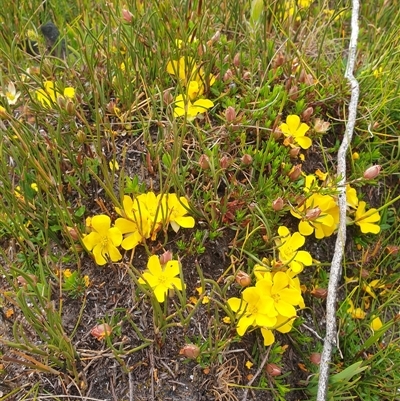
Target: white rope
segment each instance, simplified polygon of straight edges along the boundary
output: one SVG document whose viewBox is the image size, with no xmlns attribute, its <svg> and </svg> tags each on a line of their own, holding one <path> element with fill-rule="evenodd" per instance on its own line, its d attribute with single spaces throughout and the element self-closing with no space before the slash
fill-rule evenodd
<svg viewBox="0 0 400 401">
<path fill-rule="evenodd" d="M 329 370 L 331 359 L 332 347 L 337 345 L 336 309 L 337 293 L 338 284 L 341 276 L 342 268 L 342 262 L 346 238 L 346 154 L 353 135 L 356 119 L 357 109 L 359 94 L 359 85 L 353 74 L 357 51 L 358 30 L 359 0 L 352 0 L 351 33 L 348 58 L 345 75 L 351 86 L 351 96 L 348 111 L 348 119 L 345 132 L 344 137 L 338 152 L 338 161 L 337 174 L 340 179 L 338 186 L 339 194 L 339 205 L 340 215 L 339 224 L 335 249 L 331 264 L 330 275 L 328 290 L 326 312 L 326 334 L 321 358 L 317 398 L 317 401 L 326 401 L 328 388 L 329 376 Z"/>
</svg>

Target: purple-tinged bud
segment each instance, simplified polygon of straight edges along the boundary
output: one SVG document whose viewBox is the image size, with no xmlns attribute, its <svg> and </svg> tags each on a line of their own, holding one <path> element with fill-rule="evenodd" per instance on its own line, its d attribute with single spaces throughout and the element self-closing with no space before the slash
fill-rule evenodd
<svg viewBox="0 0 400 401">
<path fill-rule="evenodd" d="M 297 85 L 293 85 L 295 86 L 291 86 L 288 93 L 288 97 L 293 101 L 297 100 L 298 96 L 299 96 L 298 89 Z"/>
<path fill-rule="evenodd" d="M 273 363 L 268 363 L 270 364 L 267 364 L 265 369 L 268 374 L 269 375 L 273 377 L 278 376 L 282 374 L 282 372 L 281 368 L 277 365 Z"/>
<path fill-rule="evenodd" d="M 309 209 L 306 213 L 306 219 L 309 220 L 313 221 L 319 217 L 321 213 L 321 209 L 318 207 L 314 207 L 316 208 Z"/>
<path fill-rule="evenodd" d="M 299 147 L 294 147 L 290 149 L 289 154 L 291 158 L 295 158 L 299 155 L 301 148 Z"/>
<path fill-rule="evenodd" d="M 172 252 L 168 250 L 169 251 L 164 252 L 159 258 L 160 262 L 161 265 L 165 265 L 167 263 L 172 260 L 173 254 Z"/>
<path fill-rule="evenodd" d="M 219 162 L 220 162 L 220 166 L 223 170 L 224 169 L 228 168 L 231 162 L 230 156 L 229 158 L 227 155 L 226 155 L 222 156 L 222 157 Z"/>
<path fill-rule="evenodd" d="M 199 159 L 199 164 L 201 168 L 201 169 L 206 170 L 210 168 L 210 161 L 208 156 L 204 154 L 202 154 Z"/>
<path fill-rule="evenodd" d="M 302 166 L 303 165 L 299 164 L 295 166 L 294 166 L 288 174 L 290 180 L 292 181 L 296 181 L 300 176 L 302 172 Z"/>
<path fill-rule="evenodd" d="M 274 211 L 279 211 L 283 209 L 284 205 L 284 200 L 280 197 L 279 197 L 272 202 L 272 207 Z"/>
<path fill-rule="evenodd" d="M 237 68 L 239 67 L 241 63 L 240 60 L 241 56 L 240 53 L 236 53 L 233 59 L 233 65 Z"/>
<path fill-rule="evenodd" d="M 307 123 L 310 119 L 314 111 L 313 107 L 308 107 L 302 114 L 302 120 Z"/>
<path fill-rule="evenodd" d="M 249 71 L 245 71 L 242 76 L 242 79 L 246 81 L 249 80 L 250 80 L 251 76 L 251 73 Z"/>
<path fill-rule="evenodd" d="M 230 106 L 225 110 L 225 116 L 227 123 L 232 123 L 236 118 L 236 111 L 234 107 Z"/>
<path fill-rule="evenodd" d="M 223 77 L 223 81 L 225 82 L 227 81 L 231 81 L 233 78 L 233 73 L 231 69 L 228 69 L 225 73 Z"/>
<path fill-rule="evenodd" d="M 186 344 L 179 352 L 180 355 L 182 355 L 187 358 L 191 359 L 195 359 L 199 356 L 200 352 L 200 348 L 197 346 L 193 344 Z"/>
<path fill-rule="evenodd" d="M 379 174 L 382 168 L 382 166 L 378 165 L 374 165 L 366 169 L 363 175 L 363 178 L 368 179 L 372 179 L 376 178 Z"/>
<path fill-rule="evenodd" d="M 122 17 L 125 22 L 130 23 L 131 23 L 133 18 L 133 14 L 128 10 L 124 8 L 123 10 L 122 8 Z"/>
<path fill-rule="evenodd" d="M 251 277 L 246 273 L 240 270 L 239 270 L 236 275 L 235 282 L 238 284 L 242 287 L 248 287 L 251 283 Z"/>
<path fill-rule="evenodd" d="M 241 159 L 241 161 L 244 165 L 248 166 L 252 164 L 253 160 L 252 156 L 248 154 L 244 154 Z"/>
</svg>

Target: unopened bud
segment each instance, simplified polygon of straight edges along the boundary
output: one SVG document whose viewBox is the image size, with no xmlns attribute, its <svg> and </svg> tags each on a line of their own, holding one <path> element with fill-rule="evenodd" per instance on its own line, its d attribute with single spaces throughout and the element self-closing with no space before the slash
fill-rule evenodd
<svg viewBox="0 0 400 401">
<path fill-rule="evenodd" d="M 242 76 L 242 79 L 245 80 L 250 80 L 251 76 L 251 73 L 249 71 L 245 71 Z"/>
<path fill-rule="evenodd" d="M 295 166 L 293 166 L 293 167 L 288 174 L 289 178 L 291 181 L 295 181 L 301 176 L 302 170 L 302 166 L 303 165 L 299 164 Z"/>
<path fill-rule="evenodd" d="M 199 159 L 199 164 L 201 168 L 201 169 L 206 170 L 210 168 L 210 161 L 208 156 L 204 154 L 202 154 Z"/>
<path fill-rule="evenodd" d="M 222 156 L 222 157 L 219 162 L 220 162 L 220 167 L 223 169 L 225 169 L 229 167 L 231 160 L 227 155 L 226 155 Z"/>
<path fill-rule="evenodd" d="M 57 103 L 61 109 L 65 109 L 66 107 L 66 99 L 62 96 L 58 96 L 57 99 Z"/>
<path fill-rule="evenodd" d="M 133 18 L 133 14 L 128 10 L 124 8 L 123 10 L 122 8 L 122 17 L 125 22 L 130 23 L 131 23 Z"/>
<path fill-rule="evenodd" d="M 367 179 L 372 179 L 376 178 L 379 174 L 382 168 L 382 166 L 378 165 L 374 165 L 365 170 L 365 171 L 363 175 L 364 178 Z"/>
<path fill-rule="evenodd" d="M 326 121 L 324 121 L 319 118 L 316 118 L 314 122 L 314 129 L 316 133 L 325 134 L 327 131 L 330 127 L 330 123 Z"/>
<path fill-rule="evenodd" d="M 244 165 L 248 166 L 252 164 L 253 160 L 252 156 L 248 154 L 244 154 L 241 159 L 241 161 Z"/>
<path fill-rule="evenodd" d="M 275 69 L 282 65 L 283 65 L 286 60 L 284 55 L 282 53 L 278 53 L 275 57 L 272 64 L 272 67 Z"/>
<path fill-rule="evenodd" d="M 327 297 L 327 293 L 328 293 L 327 289 L 323 288 L 315 288 L 310 292 L 313 297 L 320 299 L 326 299 Z"/>
<path fill-rule="evenodd" d="M 316 365 L 319 365 L 321 361 L 321 354 L 319 353 L 312 353 L 310 356 L 310 362 Z"/>
<path fill-rule="evenodd" d="M 77 241 L 79 239 L 79 235 L 76 229 L 72 227 L 67 227 L 68 231 L 69 234 L 74 241 Z"/>
<path fill-rule="evenodd" d="M 112 329 L 107 323 L 103 323 L 103 324 L 96 325 L 90 332 L 90 334 L 98 340 L 100 341 L 111 334 L 112 330 Z"/>
<path fill-rule="evenodd" d="M 301 148 L 299 147 L 295 147 L 290 149 L 289 154 L 291 158 L 295 158 L 299 155 Z"/>
<path fill-rule="evenodd" d="M 227 123 L 232 123 L 236 118 L 236 112 L 234 107 L 230 106 L 225 110 L 225 116 Z"/>
<path fill-rule="evenodd" d="M 266 371 L 268 374 L 269 375 L 273 377 L 281 375 L 282 371 L 280 367 L 277 365 L 273 363 L 270 363 L 266 365 Z"/>
<path fill-rule="evenodd" d="M 212 38 L 206 43 L 210 46 L 216 42 L 219 41 L 221 34 L 220 30 L 216 31 L 214 35 L 213 34 Z"/>
<path fill-rule="evenodd" d="M 309 122 L 310 119 L 314 111 L 313 107 L 308 107 L 302 114 L 302 120 L 305 122 Z"/>
<path fill-rule="evenodd" d="M 77 139 L 80 144 L 82 144 L 86 142 L 86 135 L 82 130 L 78 130 L 76 134 Z"/>
<path fill-rule="evenodd" d="M 282 136 L 283 134 L 281 130 L 277 127 L 272 131 L 272 135 L 275 140 L 279 140 Z"/>
<path fill-rule="evenodd" d="M 66 101 L 65 110 L 66 108 L 67 113 L 71 116 L 75 115 L 75 106 L 74 102 L 70 99 L 68 98 Z"/>
<path fill-rule="evenodd" d="M 388 255 L 396 256 L 399 253 L 400 247 L 396 245 L 387 245 L 385 249 Z"/>
<path fill-rule="evenodd" d="M 283 209 L 284 205 L 284 200 L 280 197 L 279 197 L 272 202 L 272 207 L 274 211 L 279 211 Z"/>
<path fill-rule="evenodd" d="M 288 97 L 293 101 L 297 100 L 299 93 L 298 94 L 298 89 L 297 85 L 293 85 L 295 86 L 291 86 L 288 93 Z"/>
<path fill-rule="evenodd" d="M 311 221 L 316 219 L 320 216 L 321 212 L 321 209 L 319 207 L 315 207 L 317 208 L 314 208 L 307 210 L 306 215 L 306 219 Z"/>
<path fill-rule="evenodd" d="M 228 69 L 225 73 L 223 77 L 224 82 L 229 81 L 231 81 L 233 78 L 233 73 L 231 69 Z"/>
<path fill-rule="evenodd" d="M 361 269 L 360 274 L 363 279 L 367 279 L 370 275 L 370 272 L 369 271 L 365 269 Z"/>
<path fill-rule="evenodd" d="M 168 250 L 169 251 L 164 252 L 159 258 L 160 262 L 161 265 L 165 265 L 167 263 L 172 260 L 173 254 L 172 252 Z"/>
<path fill-rule="evenodd" d="M 186 344 L 179 352 L 179 354 L 182 355 L 187 358 L 191 359 L 195 359 L 199 356 L 200 352 L 200 348 L 197 346 L 193 344 Z"/>
<path fill-rule="evenodd" d="M 163 102 L 167 105 L 171 104 L 173 101 L 174 100 L 170 90 L 165 90 L 163 94 Z"/>
<path fill-rule="evenodd" d="M 238 284 L 242 287 L 246 287 L 250 285 L 251 283 L 251 277 L 246 273 L 240 270 L 240 271 L 237 272 L 235 280 L 237 284 Z"/>
<path fill-rule="evenodd" d="M 241 63 L 240 60 L 241 56 L 240 58 L 240 53 L 236 53 L 233 59 L 233 65 L 237 68 L 239 67 Z"/>
</svg>

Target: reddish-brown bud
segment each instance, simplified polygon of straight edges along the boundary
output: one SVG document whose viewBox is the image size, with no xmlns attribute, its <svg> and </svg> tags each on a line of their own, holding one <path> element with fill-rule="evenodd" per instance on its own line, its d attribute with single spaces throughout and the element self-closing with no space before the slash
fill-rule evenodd
<svg viewBox="0 0 400 401">
<path fill-rule="evenodd" d="M 294 166 L 288 174 L 289 178 L 291 181 L 295 181 L 301 176 L 302 170 L 302 166 L 303 165 L 299 164 L 295 166 Z"/>
<path fill-rule="evenodd" d="M 225 116 L 227 123 L 232 123 L 236 118 L 236 111 L 234 107 L 230 106 L 225 110 Z"/>
<path fill-rule="evenodd" d="M 163 94 L 163 100 L 164 104 L 168 105 L 172 103 L 174 99 L 173 100 L 173 95 L 172 95 L 170 90 L 165 90 Z"/>
<path fill-rule="evenodd" d="M 245 71 L 242 76 L 242 79 L 248 81 L 246 80 L 250 80 L 251 76 L 251 73 L 249 71 Z"/>
<path fill-rule="evenodd" d="M 291 158 L 295 158 L 299 155 L 301 148 L 299 147 L 294 147 L 290 149 L 289 154 Z"/>
<path fill-rule="evenodd" d="M 316 118 L 314 122 L 314 129 L 316 133 L 325 134 L 327 131 L 330 127 L 330 123 L 326 121 L 324 121 L 319 118 Z"/>
<path fill-rule="evenodd" d="M 388 255 L 396 256 L 398 253 L 400 249 L 400 247 L 395 245 L 387 245 L 385 249 Z"/>
<path fill-rule="evenodd" d="M 225 82 L 227 81 L 231 81 L 233 78 L 233 71 L 232 73 L 231 69 L 228 69 L 225 73 L 223 77 L 223 81 Z"/>
<path fill-rule="evenodd" d="M 241 159 L 241 161 L 244 165 L 248 166 L 252 164 L 253 160 L 252 156 L 248 154 L 244 154 Z"/>
<path fill-rule="evenodd" d="M 241 63 L 240 60 L 241 56 L 240 53 L 236 53 L 233 59 L 233 65 L 237 68 L 239 67 Z"/>
<path fill-rule="evenodd" d="M 314 208 L 307 210 L 306 215 L 306 219 L 311 221 L 316 219 L 320 216 L 321 212 L 321 209 L 319 207 L 315 207 L 317 208 Z"/>
<path fill-rule="evenodd" d="M 74 241 L 77 241 L 79 238 L 79 234 L 75 228 L 71 227 L 67 227 L 68 231 L 69 234 Z"/>
<path fill-rule="evenodd" d="M 309 122 L 310 119 L 314 111 L 313 107 L 308 107 L 302 114 L 302 120 L 305 122 Z"/>
<path fill-rule="evenodd" d="M 279 211 L 283 209 L 284 205 L 284 200 L 280 197 L 279 197 L 272 202 L 272 207 L 274 211 Z"/>
<path fill-rule="evenodd" d="M 298 94 L 298 89 L 297 85 L 292 85 L 294 86 L 291 86 L 288 93 L 288 97 L 293 101 L 297 100 L 299 93 Z"/>
<path fill-rule="evenodd" d="M 159 258 L 160 262 L 161 265 L 165 265 L 167 263 L 172 260 L 173 254 L 172 252 L 168 250 L 169 251 L 164 252 Z"/>
<path fill-rule="evenodd" d="M 310 362 L 316 365 L 319 365 L 321 361 L 321 354 L 319 353 L 312 353 L 310 356 Z"/>
<path fill-rule="evenodd" d="M 280 127 L 276 127 L 272 132 L 272 135 L 275 140 L 279 140 L 282 136 L 283 135 L 282 131 L 278 128 Z"/>
<path fill-rule="evenodd" d="M 199 164 L 201 168 L 201 169 L 206 170 L 210 168 L 210 161 L 208 156 L 204 154 L 202 154 L 199 159 Z"/>
<path fill-rule="evenodd" d="M 133 18 L 133 14 L 128 10 L 124 8 L 123 10 L 122 8 L 122 17 L 125 22 L 130 23 L 131 23 Z"/>
<path fill-rule="evenodd" d="M 283 65 L 286 60 L 285 56 L 281 53 L 278 53 L 275 57 L 272 64 L 273 68 L 275 69 L 282 65 Z"/>
<path fill-rule="evenodd" d="M 328 293 L 327 289 L 323 288 L 315 288 L 310 292 L 313 297 L 320 299 L 326 299 L 327 297 L 327 293 Z"/>
<path fill-rule="evenodd" d="M 266 365 L 266 371 L 270 376 L 274 377 L 278 376 L 282 374 L 282 372 L 281 368 L 277 365 L 273 363 L 270 363 Z"/>
<path fill-rule="evenodd" d="M 363 175 L 364 178 L 367 179 L 372 179 L 376 178 L 379 174 L 382 168 L 382 166 L 378 165 L 374 165 L 366 169 Z"/>
<path fill-rule="evenodd" d="M 242 287 L 246 287 L 250 285 L 251 283 L 251 277 L 246 273 L 240 270 L 240 271 L 237 272 L 235 279 L 236 283 L 240 285 Z"/>
<path fill-rule="evenodd" d="M 230 156 L 229 158 L 227 155 L 223 155 L 225 156 L 222 156 L 219 162 L 220 162 L 220 167 L 223 169 L 225 169 L 229 167 L 231 162 Z"/>
<path fill-rule="evenodd" d="M 199 356 L 200 352 L 200 348 L 197 346 L 193 344 L 186 344 L 179 352 L 180 355 L 182 355 L 187 358 L 191 359 L 195 359 Z"/>
<path fill-rule="evenodd" d="M 96 325 L 90 332 L 90 334 L 98 340 L 100 341 L 111 334 L 112 330 L 111 325 L 110 327 L 107 323 L 103 323 L 103 324 Z"/>
</svg>

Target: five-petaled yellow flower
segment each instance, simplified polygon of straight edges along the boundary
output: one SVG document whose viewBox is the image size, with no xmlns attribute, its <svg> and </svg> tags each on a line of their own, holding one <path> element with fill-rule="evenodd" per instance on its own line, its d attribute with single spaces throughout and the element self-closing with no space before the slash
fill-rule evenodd
<svg viewBox="0 0 400 401">
<path fill-rule="evenodd" d="M 306 124 L 300 122 L 299 116 L 295 115 L 289 115 L 286 119 L 286 123 L 282 123 L 279 127 L 282 132 L 285 136 L 285 137 L 292 138 L 293 142 L 302 148 L 307 150 L 311 146 L 312 142 L 310 138 L 305 136 L 306 132 L 311 128 Z"/>
<path fill-rule="evenodd" d="M 140 284 L 147 284 L 150 286 L 154 293 L 158 302 L 164 302 L 166 296 L 169 290 L 172 289 L 182 290 L 182 282 L 178 277 L 180 269 L 178 260 L 172 260 L 168 262 L 162 267 L 158 256 L 152 255 L 148 261 L 147 268 L 148 270 L 143 273 L 143 278 L 138 279 Z"/>
<path fill-rule="evenodd" d="M 40 89 L 36 91 L 36 97 L 44 107 L 51 107 L 53 103 L 55 103 L 59 97 L 73 99 L 75 96 L 75 89 L 71 87 L 66 87 L 63 92 L 63 94 L 58 91 L 55 87 L 54 81 L 45 81 L 43 85 L 45 89 Z"/>
<path fill-rule="evenodd" d="M 374 208 L 372 208 L 367 211 L 365 210 L 366 202 L 360 201 L 357 209 L 355 213 L 355 224 L 359 226 L 361 230 L 361 232 L 365 234 L 368 233 L 378 234 L 380 231 L 380 226 L 374 223 L 379 222 L 380 218 L 379 212 Z"/>
<path fill-rule="evenodd" d="M 82 239 L 83 243 L 86 248 L 93 253 L 95 260 L 98 265 L 105 265 L 109 259 L 114 262 L 121 260 L 122 256 L 117 247 L 122 243 L 122 232 L 116 227 L 111 227 L 111 219 L 106 215 L 98 215 L 91 218 L 90 222 L 91 232 Z"/>
<path fill-rule="evenodd" d="M 186 116 L 189 121 L 194 119 L 197 115 L 206 112 L 210 108 L 214 106 L 214 104 L 211 100 L 207 99 L 199 99 L 193 102 L 187 97 L 186 98 L 182 95 L 177 95 L 175 102 L 174 117 Z"/>
</svg>

